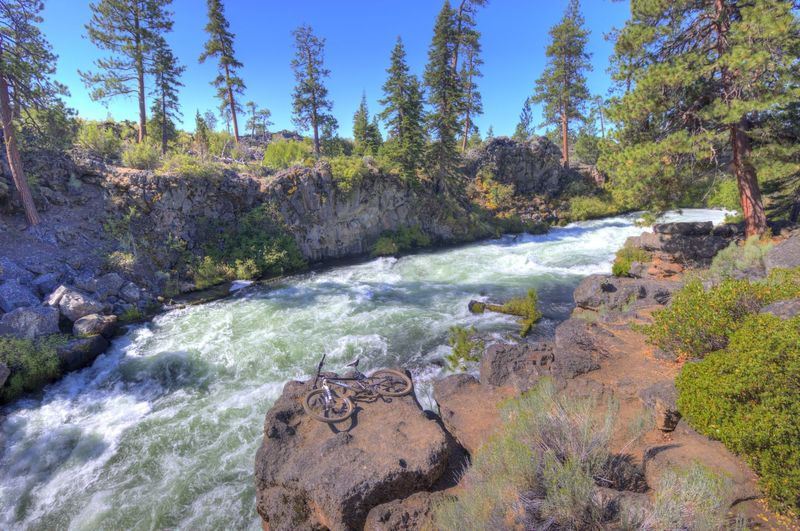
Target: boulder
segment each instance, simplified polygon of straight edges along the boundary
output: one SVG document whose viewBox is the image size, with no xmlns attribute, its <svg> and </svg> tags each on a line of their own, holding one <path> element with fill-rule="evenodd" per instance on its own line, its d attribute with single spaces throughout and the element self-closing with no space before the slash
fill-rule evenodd
<svg viewBox="0 0 800 531">
<path fill-rule="evenodd" d="M 6 364 L 2 363 L 0 363 L 0 388 L 2 388 L 5 383 L 10 375 L 10 370 Z"/>
<path fill-rule="evenodd" d="M 29 339 L 44 335 L 54 334 L 59 332 L 59 311 L 55 308 L 47 306 L 29 306 L 31 307 L 18 308 L 8 313 L 4 314 L 0 320 L 0 334 L 10 334 L 19 337 Z"/>
<path fill-rule="evenodd" d="M 444 432 L 437 422 L 424 414 L 413 395 L 387 400 L 359 401 L 355 416 L 343 423 L 329 425 L 314 420 L 305 414 L 301 402 L 311 383 L 290 382 L 285 385 L 283 393 L 266 415 L 263 442 L 257 453 L 255 466 L 257 510 L 271 531 L 320 529 L 345 530 L 361 530 L 371 508 L 393 500 L 405 498 L 416 492 L 430 488 L 442 474 L 448 462 L 448 443 Z"/>
<path fill-rule="evenodd" d="M 658 224 L 654 224 L 652 228 L 654 233 L 659 234 L 663 234 L 689 236 L 702 236 L 711 234 L 713 227 L 713 223 L 709 221 L 705 222 L 677 222 Z"/>
<path fill-rule="evenodd" d="M 759 313 L 767 313 L 772 314 L 782 319 L 786 320 L 800 315 L 800 298 L 793 299 L 775 302 L 761 309 Z"/>
<path fill-rule="evenodd" d="M 102 300 L 110 296 L 116 296 L 119 291 L 125 283 L 125 281 L 118 273 L 112 272 L 98 278 L 95 283 L 95 294 Z"/>
<path fill-rule="evenodd" d="M 87 367 L 91 365 L 99 355 L 103 353 L 109 347 L 109 341 L 100 335 L 90 337 L 73 339 L 61 347 L 57 348 L 57 354 L 59 361 L 60 371 L 64 373 L 79 370 Z"/>
<path fill-rule="evenodd" d="M 680 420 L 681 416 L 677 407 L 677 392 L 673 381 L 669 380 L 653 384 L 640 391 L 639 397 L 642 401 L 655 415 L 656 426 L 660 431 L 669 432 L 674 430 Z"/>
<path fill-rule="evenodd" d="M 707 267 L 717 253 L 739 238 L 739 234 L 729 235 L 706 230 L 711 224 L 698 224 L 690 223 L 688 227 L 684 227 L 685 224 L 670 224 L 654 225 L 653 232 L 646 232 L 638 237 L 638 247 L 655 254 L 653 258 L 664 262 L 671 262 L 682 266 L 701 267 Z M 676 229 L 673 225 L 681 226 Z"/>
<path fill-rule="evenodd" d="M 121 298 L 132 304 L 138 302 L 141 295 L 139 287 L 132 283 L 128 283 L 121 289 L 119 293 Z"/>
<path fill-rule="evenodd" d="M 100 334 L 110 340 L 118 330 L 118 319 L 116 315 L 107 315 L 91 314 L 80 318 L 74 322 L 73 329 L 73 334 L 78 337 L 86 337 Z"/>
<path fill-rule="evenodd" d="M 771 248 L 766 254 L 764 258 L 764 262 L 767 272 L 777 268 L 793 268 L 800 267 L 800 231 L 795 231 L 793 235 Z"/>
<path fill-rule="evenodd" d="M 543 374 L 549 374 L 553 358 L 553 348 L 551 344 L 543 342 L 537 343 L 509 343 L 497 342 L 489 345 L 480 361 L 480 383 L 496 386 L 511 385 L 523 392 L 529 390 Z"/>
<path fill-rule="evenodd" d="M 63 285 L 61 285 L 56 288 L 48 295 L 44 299 L 44 304 L 51 306 L 58 307 L 61 300 L 64 295 L 71 289 Z"/>
<path fill-rule="evenodd" d="M 75 322 L 82 317 L 92 314 L 101 313 L 104 309 L 104 305 L 83 292 L 73 289 L 68 288 L 59 299 L 59 307 L 61 314 L 71 321 Z"/>
<path fill-rule="evenodd" d="M 95 276 L 87 272 L 86 272 L 74 278 L 72 283 L 74 287 L 85 292 L 92 293 L 96 293 L 97 284 L 97 280 Z"/>
<path fill-rule="evenodd" d="M 589 276 L 582 280 L 573 293 L 573 297 L 577 306 L 581 308 L 597 311 L 603 309 L 618 311 L 625 311 L 642 307 L 656 305 L 666 305 L 671 299 L 672 294 L 681 287 L 681 283 L 661 280 L 650 280 L 635 278 L 619 278 L 612 275 L 595 274 Z"/>
<path fill-rule="evenodd" d="M 415 531 L 425 529 L 433 529 L 432 517 L 436 505 L 446 499 L 447 495 L 442 492 L 418 492 L 405 499 L 395 500 L 375 507 L 368 513 L 364 529 L 370 531 Z"/>
<path fill-rule="evenodd" d="M 600 368 L 600 360 L 608 355 L 608 350 L 603 344 L 603 338 L 609 334 L 601 329 L 595 324 L 581 319 L 571 318 L 557 326 L 555 332 L 554 357 L 554 364 L 553 373 L 565 378 L 573 378 L 578 375 L 587 373 Z"/>
<path fill-rule="evenodd" d="M 41 296 L 45 296 L 55 290 L 58 285 L 60 279 L 60 275 L 56 273 L 46 273 L 38 276 L 31 281 L 31 286 L 36 289 Z"/>
<path fill-rule="evenodd" d="M 0 282 L 3 282 L 11 280 L 16 280 L 22 283 L 28 283 L 33 279 L 34 275 L 28 270 L 4 255 L 3 257 L 0 257 Z"/>
<path fill-rule="evenodd" d="M 670 435 L 670 440 L 651 447 L 645 451 L 643 464 L 646 481 L 651 488 L 656 488 L 665 470 L 672 467 L 678 468 L 689 467 L 695 460 L 730 478 L 733 488 L 733 499 L 744 500 L 760 496 L 756 476 L 743 460 L 726 449 L 722 443 L 708 439 L 689 427 L 682 419 Z"/>
<path fill-rule="evenodd" d="M 447 430 L 463 448 L 472 455 L 494 433 L 501 427 L 501 421 L 497 407 L 500 402 L 519 393 L 510 387 L 496 387 L 484 386 L 473 376 L 464 373 L 451 375 L 433 383 L 433 396 L 439 408 L 442 421 Z"/>
<path fill-rule="evenodd" d="M 4 281 L 0 286 L 0 308 L 5 312 L 10 312 L 17 308 L 39 305 L 39 298 L 28 287 L 23 285 L 16 279 Z"/>
</svg>

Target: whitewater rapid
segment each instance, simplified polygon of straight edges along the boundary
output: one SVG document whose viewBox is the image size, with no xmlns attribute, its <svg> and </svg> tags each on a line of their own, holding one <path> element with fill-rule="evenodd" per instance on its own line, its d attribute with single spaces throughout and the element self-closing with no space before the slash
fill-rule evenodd
<svg viewBox="0 0 800 531">
<path fill-rule="evenodd" d="M 435 363 L 447 353 L 448 328 L 454 325 L 474 326 L 484 333 L 513 333 L 517 328 L 512 318 L 498 315 L 471 316 L 466 307 L 469 299 L 503 299 L 537 288 L 545 317 L 535 332 L 546 337 L 572 311 L 572 290 L 585 275 L 609 272 L 614 253 L 627 238 L 643 231 L 634 225 L 635 216 L 624 216 L 560 227 L 545 235 L 523 235 L 395 259 L 391 257 L 289 278 L 277 285 L 250 288 L 237 297 L 168 313 L 114 341 L 112 348 L 89 368 L 72 374 L 45 389 L 41 397 L 22 399 L 0 410 L 0 471 L 0 529 L 261 529 L 254 505 L 253 460 L 261 438 L 264 415 L 287 380 L 311 375 L 322 352 L 328 352 L 328 367 L 334 368 L 359 355 L 366 369 L 382 366 L 404 366 L 414 372 L 421 401 L 430 405 L 430 381 L 444 371 Z M 680 214 L 668 214 L 666 220 L 721 221 L 726 213 L 712 210 L 687 210 Z"/>
</svg>

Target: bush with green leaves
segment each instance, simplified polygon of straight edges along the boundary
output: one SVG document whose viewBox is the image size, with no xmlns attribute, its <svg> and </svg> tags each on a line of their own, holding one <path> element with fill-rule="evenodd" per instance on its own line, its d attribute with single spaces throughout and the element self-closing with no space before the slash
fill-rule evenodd
<svg viewBox="0 0 800 531">
<path fill-rule="evenodd" d="M 569 212 L 568 214 L 570 221 L 580 221 L 594 219 L 611 216 L 621 213 L 625 210 L 622 206 L 615 202 L 611 196 L 607 195 L 598 195 L 580 196 L 572 197 L 569 201 Z"/>
<path fill-rule="evenodd" d="M 679 410 L 691 425 L 703 434 L 720 441 L 733 451 L 743 456 L 760 476 L 761 484 L 775 508 L 797 512 L 800 508 L 800 395 L 800 317 L 784 320 L 769 314 L 752 315 L 733 333 L 726 349 L 709 354 L 700 362 L 686 364 L 676 380 Z"/>
<path fill-rule="evenodd" d="M 77 135 L 76 143 L 80 148 L 84 149 L 94 156 L 109 160 L 117 160 L 120 156 L 122 146 L 122 142 L 113 129 L 97 122 L 89 121 L 83 121 Z"/>
<path fill-rule="evenodd" d="M 446 356 L 446 360 L 451 369 L 456 370 L 461 370 L 465 368 L 469 362 L 473 362 L 480 361 L 484 348 L 484 342 L 476 337 L 477 331 L 474 327 L 468 328 L 453 325 L 450 329 L 449 343 L 451 347 L 451 353 Z"/>
<path fill-rule="evenodd" d="M 533 325 L 543 317 L 543 314 L 538 307 L 538 294 L 535 288 L 530 288 L 525 297 L 519 297 L 513 298 L 502 305 L 500 311 L 504 313 L 521 317 L 520 323 L 521 327 L 520 335 L 523 337 L 527 336 Z"/>
<path fill-rule="evenodd" d="M 673 295 L 670 305 L 664 309 L 654 312 L 654 323 L 642 328 L 650 343 L 676 355 L 692 358 L 702 357 L 708 353 L 725 348 L 731 335 L 736 331 L 747 316 L 757 312 L 764 306 L 777 301 L 800 297 L 800 269 L 788 270 L 775 268 L 766 279 L 754 282 L 743 280 L 726 279 L 719 284 L 706 289 L 699 278 L 692 279 L 680 290 Z"/>
<path fill-rule="evenodd" d="M 264 153 L 263 166 L 271 170 L 275 171 L 298 165 L 306 165 L 310 162 L 311 152 L 310 146 L 305 142 L 288 140 L 269 143 Z"/>
<path fill-rule="evenodd" d="M 223 174 L 223 169 L 219 164 L 183 153 L 173 153 L 164 159 L 159 173 L 189 178 L 199 178 L 212 180 L 216 181 L 221 179 Z"/>
<path fill-rule="evenodd" d="M 418 226 L 413 227 L 405 227 L 393 232 L 386 233 L 373 245 L 372 252 L 372 256 L 393 256 L 404 252 L 408 252 L 415 249 L 428 247 L 432 244 L 431 240 Z"/>
<path fill-rule="evenodd" d="M 152 141 L 146 140 L 143 142 L 126 144 L 122 154 L 122 162 L 124 166 L 131 168 L 147 170 L 153 170 L 159 167 L 161 163 L 161 154 L 159 149 Z"/>
<path fill-rule="evenodd" d="M 609 461 L 609 447 L 618 409 L 617 403 L 610 399 L 602 405 L 596 397 L 576 398 L 556 391 L 552 380 L 545 378 L 533 389 L 519 398 L 503 403 L 500 412 L 503 424 L 498 434 L 488 440 L 473 456 L 473 464 L 466 472 L 462 481 L 463 488 L 456 499 L 447 500 L 435 508 L 434 517 L 435 528 L 447 531 L 461 531 L 468 529 L 536 528 L 545 523 L 560 529 L 602 529 L 604 512 L 594 496 L 594 478 L 602 475 Z"/>
<path fill-rule="evenodd" d="M 634 262 L 645 263 L 652 261 L 652 254 L 637 247 L 625 246 L 617 251 L 615 259 L 612 265 L 612 274 L 617 277 L 629 276 L 631 267 Z"/>
<path fill-rule="evenodd" d="M 26 392 L 38 391 L 46 384 L 60 376 L 59 361 L 56 352 L 58 348 L 67 342 L 67 336 L 57 334 L 38 338 L 34 340 L 17 338 L 12 336 L 0 335 L 0 362 L 6 365 L 10 369 L 11 373 L 5 384 L 0 390 L 0 402 L 7 402 L 16 398 Z"/>
<path fill-rule="evenodd" d="M 728 278 L 741 278 L 761 274 L 765 271 L 763 259 L 773 245 L 770 240 L 752 236 L 742 243 L 734 242 L 720 252 L 714 257 L 707 273 L 708 277 L 717 280 Z"/>
<path fill-rule="evenodd" d="M 332 175 L 338 189 L 346 193 L 348 193 L 358 186 L 361 181 L 369 175 L 369 169 L 366 164 L 363 157 L 355 156 L 338 156 L 329 159 Z"/>
</svg>

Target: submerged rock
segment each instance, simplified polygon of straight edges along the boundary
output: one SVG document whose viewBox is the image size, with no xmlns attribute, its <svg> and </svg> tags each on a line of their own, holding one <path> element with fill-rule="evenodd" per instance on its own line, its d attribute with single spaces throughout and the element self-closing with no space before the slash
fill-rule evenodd
<svg viewBox="0 0 800 531">
<path fill-rule="evenodd" d="M 315 529 L 349 530 L 362 529 L 369 512 L 373 507 L 430 488 L 441 476 L 447 465 L 449 446 L 444 432 L 437 422 L 424 414 L 413 395 L 369 402 L 359 401 L 355 415 L 343 423 L 330 425 L 313 420 L 304 411 L 300 401 L 310 388 L 310 383 L 290 382 L 285 385 L 283 393 L 267 414 L 264 427 L 264 438 L 257 454 L 255 468 L 258 512 L 272 531 Z"/>
</svg>

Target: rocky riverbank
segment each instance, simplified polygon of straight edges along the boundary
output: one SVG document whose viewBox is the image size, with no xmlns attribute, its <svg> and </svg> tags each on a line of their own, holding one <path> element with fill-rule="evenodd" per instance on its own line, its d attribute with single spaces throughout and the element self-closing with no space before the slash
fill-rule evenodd
<svg viewBox="0 0 800 531">
<path fill-rule="evenodd" d="M 647 516 L 654 511 L 654 491 L 667 473 L 699 463 L 729 479 L 732 506 L 729 512 L 751 525 L 791 529 L 799 524 L 767 510 L 755 475 L 740 457 L 692 429 L 678 412 L 674 379 L 683 363 L 652 347 L 632 325 L 652 322 L 652 312 L 669 305 L 673 294 L 684 284 L 683 271 L 707 267 L 716 253 L 742 237 L 739 227 L 694 223 L 656 225 L 653 231 L 627 243 L 651 251 L 653 260 L 636 266 L 631 277 L 596 275 L 585 278 L 574 292 L 575 310 L 572 317 L 558 325 L 552 341 L 493 341 L 486 345 L 476 373 L 454 374 L 434 383 L 433 392 L 438 411 L 424 411 L 411 397 L 395 404 L 365 404 L 356 420 L 332 429 L 305 416 L 299 401 L 310 383 L 288 382 L 281 398 L 266 416 L 263 441 L 256 460 L 257 507 L 267 529 L 430 529 L 436 505 L 463 494 L 464 485 L 452 486 L 451 469 L 470 466 L 465 458 L 474 457 L 505 428 L 498 407 L 534 387 L 548 377 L 566 396 L 613 400 L 619 407 L 610 446 L 610 462 L 593 489 L 593 501 L 601 506 L 605 528 L 618 528 L 629 515 Z M 800 266 L 800 230 L 785 230 L 763 259 L 767 268 Z M 797 305 L 789 301 L 773 309 L 763 309 L 783 315 L 797 315 Z M 370 443 L 391 438 L 391 446 Z M 524 528 L 506 520 L 509 529 Z"/>
</svg>

